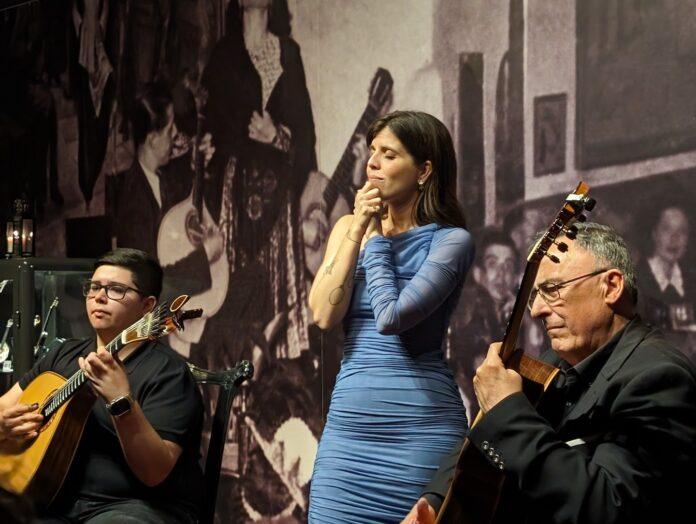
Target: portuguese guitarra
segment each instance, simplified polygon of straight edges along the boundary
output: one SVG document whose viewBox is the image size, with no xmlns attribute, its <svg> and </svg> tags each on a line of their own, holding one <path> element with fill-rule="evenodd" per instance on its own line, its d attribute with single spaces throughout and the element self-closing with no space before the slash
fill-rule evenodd
<svg viewBox="0 0 696 524">
<path fill-rule="evenodd" d="M 85 386 L 87 380 L 83 372 L 80 370 L 67 379 L 53 372 L 45 372 L 36 377 L 23 391 L 19 402 L 28 405 L 38 404 L 38 411 L 44 418 L 38 436 L 33 440 L 21 442 L 9 439 L 0 442 L 0 487 L 13 493 L 28 496 L 39 507 L 47 507 L 60 489 L 72 462 L 88 417 L 96 398 L 90 387 Z M 180 309 L 189 298 L 185 294 L 174 300 L 169 308 L 164 302 L 119 334 L 104 348 L 112 354 L 116 354 L 127 345 L 149 339 L 153 340 L 183 328 L 183 322 L 189 319 L 200 317 L 202 313 L 201 309 L 185 310 Z"/>
</svg>

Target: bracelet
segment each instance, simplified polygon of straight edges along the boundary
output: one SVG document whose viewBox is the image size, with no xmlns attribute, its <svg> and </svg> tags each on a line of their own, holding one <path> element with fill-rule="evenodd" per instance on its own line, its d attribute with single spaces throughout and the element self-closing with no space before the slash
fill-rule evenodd
<svg viewBox="0 0 696 524">
<path fill-rule="evenodd" d="M 348 232 L 346 232 L 345 237 L 349 240 L 359 245 L 361 244 L 361 241 L 357 241 L 353 239 L 349 236 Z"/>
</svg>

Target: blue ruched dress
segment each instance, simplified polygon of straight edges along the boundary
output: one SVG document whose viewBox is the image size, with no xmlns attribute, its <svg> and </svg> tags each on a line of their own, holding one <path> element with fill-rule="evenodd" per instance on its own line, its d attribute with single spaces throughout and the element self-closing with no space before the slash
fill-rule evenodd
<svg viewBox="0 0 696 524">
<path fill-rule="evenodd" d="M 345 340 L 342 364 L 333 392 L 328 416 L 315 461 L 310 494 L 309 522 L 316 524 L 395 523 L 406 515 L 436 471 L 440 460 L 468 434 L 466 414 L 457 386 L 443 356 L 443 344 L 450 316 L 457 303 L 466 273 L 472 261 L 474 252 L 471 237 L 464 229 L 428 224 L 389 238 L 380 236 L 371 238 L 359 256 L 350 306 L 344 320 Z"/>
</svg>

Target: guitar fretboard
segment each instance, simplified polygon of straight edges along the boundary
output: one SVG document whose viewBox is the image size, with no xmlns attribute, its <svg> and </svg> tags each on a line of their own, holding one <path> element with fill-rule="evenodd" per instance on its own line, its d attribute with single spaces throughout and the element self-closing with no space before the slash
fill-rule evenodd
<svg viewBox="0 0 696 524">
<path fill-rule="evenodd" d="M 51 399 L 44 407 L 42 411 L 45 420 L 56 412 L 59 408 L 73 396 L 80 386 L 84 384 L 87 379 L 82 370 L 80 369 L 68 379 L 64 385 L 57 391 Z M 118 337 L 104 347 L 112 354 L 118 352 L 124 345 Z"/>
</svg>

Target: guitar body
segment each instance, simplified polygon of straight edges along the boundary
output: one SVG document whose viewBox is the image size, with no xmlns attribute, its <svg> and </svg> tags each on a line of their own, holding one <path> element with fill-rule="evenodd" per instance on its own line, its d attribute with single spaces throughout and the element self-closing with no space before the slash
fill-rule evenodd
<svg viewBox="0 0 696 524">
<path fill-rule="evenodd" d="M 202 72 L 198 70 L 194 76 L 193 70 L 183 78 L 183 86 L 190 91 L 195 103 L 197 115 L 196 133 L 192 145 L 192 159 L 195 167 L 192 191 L 188 198 L 171 208 L 163 218 L 158 233 L 157 249 L 159 261 L 162 266 L 172 265 L 190 254 L 201 246 L 190 233 L 202 225 L 203 230 L 214 223 L 204 201 L 205 160 L 201 148 L 204 131 L 204 110 L 208 97 L 208 91 L 199 83 Z M 199 342 L 203 332 L 207 318 L 214 316 L 222 306 L 227 296 L 230 272 L 229 263 L 223 244 L 223 253 L 210 266 L 211 288 L 197 295 L 191 296 L 189 304 L 205 313 L 187 326 L 187 331 L 177 330 L 170 335 L 169 340 L 170 345 L 185 358 L 190 355 L 190 344 Z"/>
<path fill-rule="evenodd" d="M 82 388 L 78 393 L 59 408 L 41 429 L 37 438 L 32 441 L 21 443 L 10 441 L 0 442 L 0 487 L 13 493 L 28 496 L 38 507 L 45 507 L 49 505 L 62 485 L 74 457 L 89 414 L 96 398 L 89 388 Z M 25 404 L 38 404 L 43 407 L 56 391 L 65 384 L 66 379 L 53 372 L 45 372 L 36 377 L 23 392 L 19 402 Z"/>
<path fill-rule="evenodd" d="M 215 315 L 224 303 L 228 291 L 230 268 L 225 252 L 214 262 L 210 264 L 211 288 L 197 295 L 191 296 L 188 304 L 195 308 L 202 308 L 204 312 L 203 317 L 189 322 L 185 331 L 176 330 L 169 337 L 169 344 L 183 356 L 188 356 L 190 349 L 190 344 L 199 342 L 207 319 Z M 158 235 L 158 253 L 159 261 L 162 266 L 172 265 L 194 252 L 199 246 L 195 244 L 187 233 L 198 220 L 198 213 L 193 201 L 193 192 L 188 198 L 171 208 L 162 219 Z M 214 221 L 204 204 L 202 210 L 202 222 L 209 225 Z"/>
<path fill-rule="evenodd" d="M 462 447 L 451 486 L 436 522 L 441 523 L 485 524 L 495 521 L 496 511 L 505 490 L 506 478 L 502 472 L 494 468 L 478 449 L 467 439 Z M 508 368 L 517 371 L 523 378 L 523 391 L 533 405 L 537 404 L 558 373 L 560 369 L 528 356 L 520 350 L 508 361 Z M 475 425 L 481 417 L 480 413 L 473 424 Z"/>
<path fill-rule="evenodd" d="M 351 203 L 340 193 L 332 210 L 328 209 L 323 195 L 328 186 L 332 183 L 330 178 L 320 171 L 312 171 L 305 186 L 300 202 L 301 221 L 304 241 L 304 250 L 306 266 L 314 276 L 321 264 L 329 235 L 333 226 L 340 217 L 352 212 Z"/>
</svg>

